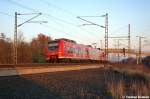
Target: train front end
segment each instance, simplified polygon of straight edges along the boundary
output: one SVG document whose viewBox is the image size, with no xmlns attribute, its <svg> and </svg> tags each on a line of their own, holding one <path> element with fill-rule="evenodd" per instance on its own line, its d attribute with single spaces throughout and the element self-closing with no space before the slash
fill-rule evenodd
<svg viewBox="0 0 150 99">
<path fill-rule="evenodd" d="M 60 40 L 56 40 L 48 42 L 48 45 L 46 51 L 46 60 L 49 62 L 58 62 L 59 56 L 62 56 L 63 52 L 62 54 L 62 41 Z"/>
</svg>

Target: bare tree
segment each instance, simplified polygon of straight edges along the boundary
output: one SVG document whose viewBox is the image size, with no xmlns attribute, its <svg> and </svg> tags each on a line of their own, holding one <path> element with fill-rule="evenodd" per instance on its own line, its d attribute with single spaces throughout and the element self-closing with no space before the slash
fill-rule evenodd
<svg viewBox="0 0 150 99">
<path fill-rule="evenodd" d="M 8 64 L 12 63 L 12 43 L 10 38 L 6 38 L 6 35 L 3 33 L 1 33 L 0 38 L 0 64 Z"/>
<path fill-rule="evenodd" d="M 32 53 L 32 58 L 33 62 L 45 62 L 44 48 L 48 43 L 49 40 L 50 42 L 51 38 L 51 37 L 45 35 L 41 33 L 40 33 L 37 38 L 33 38 L 31 43 Z"/>
<path fill-rule="evenodd" d="M 19 34 L 18 37 L 18 45 L 17 49 L 18 55 L 17 53 L 18 59 L 18 63 L 31 63 L 32 61 L 32 56 L 31 52 L 33 52 L 31 50 L 30 43 L 25 42 L 23 34 L 24 33 L 20 31 L 18 34 Z"/>
<path fill-rule="evenodd" d="M 35 38 L 33 38 L 31 42 L 28 43 L 25 39 L 23 35 L 23 32 L 20 31 L 18 34 L 17 52 L 17 59 L 18 63 L 29 63 L 34 62 L 38 63 L 41 62 L 45 62 L 44 47 L 49 43 L 47 42 L 51 40 L 51 38 L 50 37 L 45 35 L 41 33 Z M 3 32 L 3 34 L 0 34 L 0 64 L 9 64 L 13 63 L 13 42 L 10 38 L 6 38 L 6 37 Z"/>
</svg>

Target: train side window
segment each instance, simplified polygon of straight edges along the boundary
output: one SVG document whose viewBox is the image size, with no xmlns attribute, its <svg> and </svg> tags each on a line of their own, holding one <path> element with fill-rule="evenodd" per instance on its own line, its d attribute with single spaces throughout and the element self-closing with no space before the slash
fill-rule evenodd
<svg viewBox="0 0 150 99">
<path fill-rule="evenodd" d="M 77 47 L 74 51 L 76 55 L 78 52 Z"/>
<path fill-rule="evenodd" d="M 67 52 L 71 54 L 74 53 L 74 48 L 68 47 L 67 48 Z"/>
<path fill-rule="evenodd" d="M 72 55 L 73 51 L 73 48 L 70 47 L 69 51 Z"/>
<path fill-rule="evenodd" d="M 80 47 L 78 50 L 78 54 L 81 55 L 83 54 L 83 51 Z"/>
<path fill-rule="evenodd" d="M 81 50 L 80 54 L 83 55 L 84 55 L 84 49 L 81 49 Z"/>
<path fill-rule="evenodd" d="M 81 55 L 82 53 L 82 51 L 79 47 L 78 49 L 78 53 L 76 54 Z"/>
<path fill-rule="evenodd" d="M 76 48 L 75 51 L 76 54 L 79 55 L 79 48 Z"/>
<path fill-rule="evenodd" d="M 89 51 L 90 50 L 86 49 L 86 55 L 89 55 Z"/>
</svg>

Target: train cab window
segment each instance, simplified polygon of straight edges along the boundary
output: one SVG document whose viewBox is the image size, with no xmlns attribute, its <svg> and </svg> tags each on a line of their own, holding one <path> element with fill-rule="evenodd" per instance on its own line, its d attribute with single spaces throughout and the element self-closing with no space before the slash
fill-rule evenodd
<svg viewBox="0 0 150 99">
<path fill-rule="evenodd" d="M 48 48 L 49 51 L 53 51 L 58 50 L 58 43 L 49 43 Z"/>
<path fill-rule="evenodd" d="M 52 46 L 47 48 L 50 49 L 48 50 L 53 51 L 58 50 L 58 46 Z"/>
</svg>

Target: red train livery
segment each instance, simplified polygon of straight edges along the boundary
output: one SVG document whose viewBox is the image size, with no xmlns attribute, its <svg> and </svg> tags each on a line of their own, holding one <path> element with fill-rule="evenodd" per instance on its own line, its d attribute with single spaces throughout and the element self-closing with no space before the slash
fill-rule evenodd
<svg viewBox="0 0 150 99">
<path fill-rule="evenodd" d="M 105 61 L 105 56 L 104 51 L 99 50 L 101 49 L 94 48 L 88 45 L 79 44 L 78 45 L 75 41 L 63 38 L 61 39 L 57 39 L 53 41 L 48 42 L 48 46 L 46 46 L 45 50 L 46 60 L 50 62 L 58 62 L 71 61 L 75 60 L 73 61 L 81 61 L 79 62 L 84 61 Z"/>
</svg>

